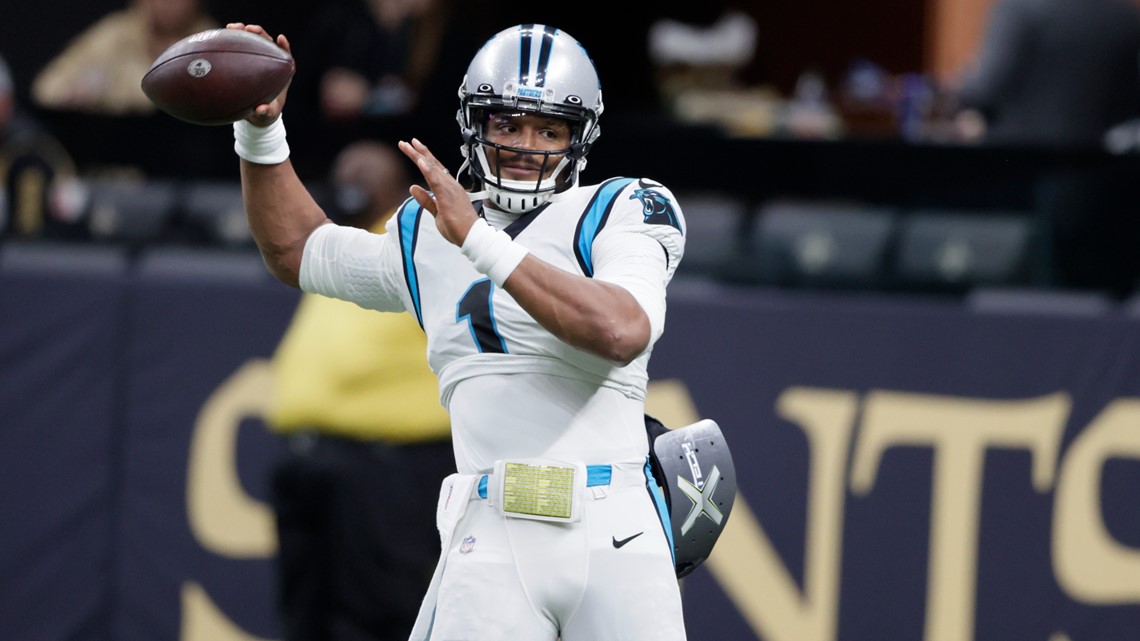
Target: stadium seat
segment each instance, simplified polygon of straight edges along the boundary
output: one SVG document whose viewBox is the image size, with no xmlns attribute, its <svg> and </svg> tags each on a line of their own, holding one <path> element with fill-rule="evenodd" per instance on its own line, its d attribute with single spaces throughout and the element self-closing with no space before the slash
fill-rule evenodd
<svg viewBox="0 0 1140 641">
<path fill-rule="evenodd" d="M 1126 317 L 1140 319 L 1140 289 L 1123 300 L 1120 308 Z"/>
<path fill-rule="evenodd" d="M 856 203 L 775 200 L 766 203 L 759 208 L 756 226 L 756 259 L 757 281 L 783 286 L 814 287 L 877 288 L 883 285 L 886 265 L 895 232 L 897 217 L 895 210 Z"/>
<path fill-rule="evenodd" d="M 235 282 L 253 283 L 272 279 L 257 250 L 243 249 L 164 246 L 154 246 L 140 252 L 137 261 L 137 274 L 144 279 L 170 279 L 237 283 Z"/>
<path fill-rule="evenodd" d="M 931 210 L 915 210 L 902 218 L 897 254 L 893 263 L 896 282 L 905 288 L 966 292 L 972 287 L 982 285 L 1026 285 L 1030 283 L 1034 241 L 1034 221 L 1029 214 L 1010 212 L 966 212 Z"/>
<path fill-rule="evenodd" d="M 1098 316 L 1108 313 L 1116 308 L 1116 304 L 1112 297 L 1102 292 L 1057 290 L 1014 287 L 995 287 L 983 286 L 971 290 L 965 297 L 966 306 L 973 312 L 996 314 L 1024 314 L 1066 316 Z"/>
<path fill-rule="evenodd" d="M 183 222 L 194 229 L 201 231 L 210 243 L 222 246 L 252 246 L 253 242 L 246 218 L 240 183 L 236 181 L 204 181 L 191 183 L 186 186 L 182 208 Z"/>
<path fill-rule="evenodd" d="M 739 259 L 746 251 L 742 229 L 747 209 L 743 201 L 735 197 L 711 193 L 681 193 L 675 195 L 682 209 L 687 226 L 685 254 L 677 270 L 679 276 L 719 276 L 732 268 L 733 262 Z"/>
<path fill-rule="evenodd" d="M 122 247 L 76 242 L 54 241 L 23 241 L 9 240 L 0 246 L 0 273 L 22 273 L 31 272 L 72 276 L 112 276 L 124 274 L 130 264 L 126 252 Z"/>
<path fill-rule="evenodd" d="M 96 179 L 90 183 L 91 205 L 89 220 L 90 233 L 93 239 L 134 243 L 158 240 L 169 227 L 175 215 L 179 196 L 179 188 L 175 182 L 165 180 L 115 179 Z"/>
</svg>

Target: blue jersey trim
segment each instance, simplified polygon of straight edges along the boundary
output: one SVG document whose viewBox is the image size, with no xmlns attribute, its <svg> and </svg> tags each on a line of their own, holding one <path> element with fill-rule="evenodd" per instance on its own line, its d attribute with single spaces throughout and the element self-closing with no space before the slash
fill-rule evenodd
<svg viewBox="0 0 1140 641">
<path fill-rule="evenodd" d="M 422 330 L 423 323 L 417 270 L 414 261 L 414 254 L 418 237 L 419 223 L 423 213 L 422 207 L 413 199 L 409 199 L 396 214 L 403 266 L 404 277 L 413 303 L 416 318 Z"/>
<path fill-rule="evenodd" d="M 599 187 L 579 222 L 576 232 L 575 255 L 584 274 L 589 277 L 593 277 L 592 246 L 597 235 L 604 226 L 615 202 L 618 194 L 635 180 L 631 178 L 614 178 L 604 183 Z"/>
<path fill-rule="evenodd" d="M 587 467 L 587 487 L 610 485 L 612 477 L 612 466 L 608 465 L 591 465 Z"/>
<path fill-rule="evenodd" d="M 675 548 L 671 518 L 664 494 L 662 490 L 654 480 L 651 464 L 647 458 L 645 469 L 645 473 L 647 480 L 647 487 L 655 505 L 665 534 L 668 542 L 674 565 L 676 565 Z"/>
</svg>

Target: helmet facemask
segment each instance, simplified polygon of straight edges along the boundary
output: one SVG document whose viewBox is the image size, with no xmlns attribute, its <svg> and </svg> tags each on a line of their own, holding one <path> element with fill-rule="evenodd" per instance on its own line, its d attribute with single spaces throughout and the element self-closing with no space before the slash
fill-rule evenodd
<svg viewBox="0 0 1140 641">
<path fill-rule="evenodd" d="M 506 110 L 472 109 L 470 122 L 474 127 L 465 130 L 464 155 L 470 166 L 470 172 L 480 183 L 486 197 L 492 200 L 496 208 L 506 212 L 520 214 L 541 206 L 554 195 L 576 185 L 578 172 L 585 166 L 585 155 L 590 145 L 582 142 L 582 126 L 580 122 L 560 117 L 568 123 L 571 134 L 569 146 L 561 149 L 541 150 L 509 146 L 491 141 L 486 134 L 486 125 Z M 502 177 L 503 154 L 529 157 L 534 168 L 540 172 L 537 180 L 516 180 Z M 518 111 L 511 113 L 520 115 L 528 112 Z"/>
<path fill-rule="evenodd" d="M 593 64 L 580 44 L 567 34 L 552 27 L 541 25 L 521 25 L 503 31 L 494 37 L 476 54 L 459 89 L 460 107 L 457 117 L 463 139 L 464 167 L 474 182 L 472 198 L 488 198 L 496 209 L 516 214 L 530 211 L 577 184 L 578 174 L 586 166 L 586 156 L 599 134 L 598 118 L 602 111 L 601 91 Z M 490 118 L 504 112 L 511 114 L 534 114 L 566 121 L 570 126 L 570 144 L 567 148 L 544 151 L 512 147 L 492 142 L 486 134 Z M 504 154 L 529 156 L 543 172 L 538 180 L 514 180 L 503 177 L 499 169 Z"/>
</svg>

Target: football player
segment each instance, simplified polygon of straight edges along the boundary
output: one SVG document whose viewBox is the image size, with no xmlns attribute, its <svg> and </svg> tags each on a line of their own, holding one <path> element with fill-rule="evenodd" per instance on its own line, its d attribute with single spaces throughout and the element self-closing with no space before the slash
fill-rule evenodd
<svg viewBox="0 0 1140 641">
<path fill-rule="evenodd" d="M 458 118 L 465 162 L 454 177 L 419 140 L 399 144 L 423 174 L 427 187 L 415 186 L 382 235 L 331 223 L 291 169 L 281 112 L 284 94 L 233 127 L 250 227 L 271 272 L 288 284 L 380 311 L 412 313 L 427 334 L 429 366 L 439 375 L 441 402 L 450 414 L 457 473 L 443 480 L 436 513 L 443 548 L 432 585 L 424 599 L 412 640 L 592 641 L 598 639 L 681 641 L 685 634 L 670 524 L 662 491 L 650 472 L 644 409 L 649 357 L 666 324 L 666 289 L 684 253 L 686 221 L 670 189 L 648 177 L 618 177 L 583 186 L 579 179 L 598 136 L 603 104 L 596 68 L 583 46 L 570 35 L 549 25 L 523 24 L 498 32 L 475 54 L 461 85 Z M 265 34 L 262 28 L 235 23 L 229 26 Z"/>
</svg>

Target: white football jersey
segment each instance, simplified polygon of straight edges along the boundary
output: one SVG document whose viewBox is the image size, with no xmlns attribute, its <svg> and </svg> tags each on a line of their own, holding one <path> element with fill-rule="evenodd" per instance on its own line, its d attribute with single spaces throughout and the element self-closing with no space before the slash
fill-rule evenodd
<svg viewBox="0 0 1140 641">
<path fill-rule="evenodd" d="M 629 290 L 651 317 L 651 345 L 625 368 L 566 344 L 548 332 L 439 233 L 432 215 L 409 198 L 387 225 L 388 234 L 375 235 L 354 228 L 323 226 L 307 243 L 300 271 L 303 290 L 352 301 L 363 307 L 384 311 L 406 310 L 416 316 L 428 338 L 428 361 L 440 382 L 440 399 L 452 417 L 452 434 L 460 473 L 486 472 L 498 458 L 539 457 L 596 464 L 645 459 L 648 450 L 643 418 L 648 362 L 652 346 L 664 329 L 665 289 L 683 255 L 685 227 L 682 211 L 667 187 L 647 179 L 615 178 L 601 184 L 571 189 L 543 207 L 515 219 L 503 229 L 535 257 L 569 272 L 614 283 Z"/>
</svg>

